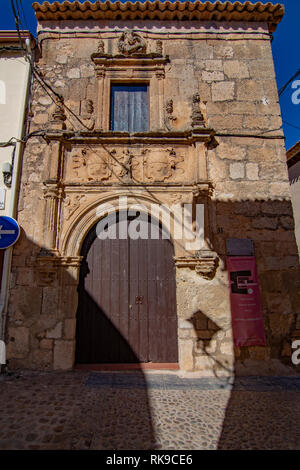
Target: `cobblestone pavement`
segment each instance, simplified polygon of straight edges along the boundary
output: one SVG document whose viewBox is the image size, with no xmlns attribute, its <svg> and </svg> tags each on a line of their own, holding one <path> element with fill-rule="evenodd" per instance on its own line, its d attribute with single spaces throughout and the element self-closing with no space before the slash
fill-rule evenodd
<svg viewBox="0 0 300 470">
<path fill-rule="evenodd" d="M 164 449 L 168 450 L 217 449 L 300 449 L 300 377 L 246 377 L 226 379 L 204 378 L 181 378 L 175 374 L 133 372 L 129 373 L 87 372 L 78 371 L 62 372 L 43 372 L 21 371 L 8 376 L 0 375 L 0 449 L 110 449 Z"/>
</svg>

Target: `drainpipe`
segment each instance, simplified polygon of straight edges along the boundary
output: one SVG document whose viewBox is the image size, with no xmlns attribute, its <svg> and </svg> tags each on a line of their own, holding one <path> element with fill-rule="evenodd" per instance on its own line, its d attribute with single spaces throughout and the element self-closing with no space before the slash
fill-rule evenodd
<svg viewBox="0 0 300 470">
<path fill-rule="evenodd" d="M 5 251 L 3 263 L 2 280 L 0 299 L 0 364 L 6 364 L 5 349 L 5 336 L 7 315 L 9 286 L 13 247 L 9 247 Z M 19 183 L 23 149 L 24 146 L 22 142 L 17 142 L 15 148 L 15 156 L 13 165 L 13 169 L 10 202 L 8 216 L 16 219 L 17 206 L 19 190 Z M 26 77 L 24 82 L 23 93 L 22 113 L 19 125 L 18 134 L 16 137 L 21 140 L 23 136 L 28 98 L 31 80 L 30 64 L 27 58 L 25 65 L 26 69 Z M 30 39 L 26 42 L 27 47 L 31 52 L 32 46 Z"/>
</svg>

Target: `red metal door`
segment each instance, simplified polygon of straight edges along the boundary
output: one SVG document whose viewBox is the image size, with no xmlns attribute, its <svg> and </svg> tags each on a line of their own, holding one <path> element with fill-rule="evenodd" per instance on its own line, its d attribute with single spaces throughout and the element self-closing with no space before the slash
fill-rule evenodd
<svg viewBox="0 0 300 470">
<path fill-rule="evenodd" d="M 173 246 L 170 239 L 161 239 L 161 228 L 159 240 L 150 239 L 150 221 L 146 220 L 149 235 L 148 239 L 121 239 L 117 233 L 117 239 L 98 239 L 95 226 L 85 240 L 82 252 L 84 258 L 80 274 L 76 337 L 76 363 L 83 363 L 178 362 L 175 268 L 173 258 Z"/>
</svg>

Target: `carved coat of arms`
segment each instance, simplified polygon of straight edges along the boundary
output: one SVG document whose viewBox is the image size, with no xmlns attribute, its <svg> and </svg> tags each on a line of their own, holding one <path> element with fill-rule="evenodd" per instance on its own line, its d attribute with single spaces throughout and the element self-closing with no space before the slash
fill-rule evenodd
<svg viewBox="0 0 300 470">
<path fill-rule="evenodd" d="M 124 32 L 123 32 L 119 40 L 118 45 L 119 50 L 122 54 L 126 55 L 130 55 L 136 53 L 145 53 L 146 51 L 146 42 L 142 36 L 138 33 L 130 31 L 126 31 Z"/>
</svg>

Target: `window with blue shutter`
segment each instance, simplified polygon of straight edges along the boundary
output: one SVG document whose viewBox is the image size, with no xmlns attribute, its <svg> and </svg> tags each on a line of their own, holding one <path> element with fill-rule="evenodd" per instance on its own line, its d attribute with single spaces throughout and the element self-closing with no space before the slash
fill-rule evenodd
<svg viewBox="0 0 300 470">
<path fill-rule="evenodd" d="M 126 84 L 122 85 L 111 85 L 111 130 L 115 131 L 134 132 L 144 132 L 148 131 L 148 85 Z"/>
</svg>

